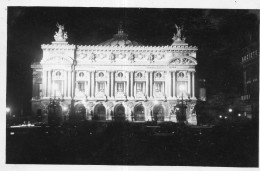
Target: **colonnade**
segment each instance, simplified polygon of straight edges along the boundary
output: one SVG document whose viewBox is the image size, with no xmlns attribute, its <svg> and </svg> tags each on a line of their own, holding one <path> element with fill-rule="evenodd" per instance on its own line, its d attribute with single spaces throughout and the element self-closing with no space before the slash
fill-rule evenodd
<svg viewBox="0 0 260 171">
<path fill-rule="evenodd" d="M 62 80 L 61 78 L 62 84 L 62 88 L 61 93 L 64 98 L 70 98 L 75 95 L 76 77 L 76 73 L 70 70 L 64 70 L 62 76 L 63 74 Z M 165 86 L 163 87 L 166 97 L 170 99 L 173 98 L 177 98 L 178 91 L 177 86 L 177 71 L 167 71 L 165 77 L 164 82 L 163 80 Z M 42 77 L 42 94 L 44 98 L 53 96 L 53 83 L 54 79 L 52 77 L 52 70 L 43 70 Z M 86 84 L 85 93 L 89 98 L 95 98 L 95 94 L 97 89 L 97 83 L 96 79 L 97 73 L 96 71 L 87 71 L 87 80 L 85 80 L 85 86 Z M 124 86 L 124 90 L 127 97 L 134 98 L 136 93 L 135 81 L 134 75 L 134 71 L 126 71 L 126 78 Z M 107 78 L 105 81 L 105 93 L 108 98 L 114 98 L 116 93 L 115 84 L 116 84 L 115 75 L 116 71 L 107 71 Z M 146 71 L 145 88 L 145 93 L 148 98 L 154 98 L 154 82 L 155 84 L 154 75 L 155 71 Z M 190 97 L 195 98 L 195 71 L 188 71 L 187 85 L 187 92 Z"/>
</svg>

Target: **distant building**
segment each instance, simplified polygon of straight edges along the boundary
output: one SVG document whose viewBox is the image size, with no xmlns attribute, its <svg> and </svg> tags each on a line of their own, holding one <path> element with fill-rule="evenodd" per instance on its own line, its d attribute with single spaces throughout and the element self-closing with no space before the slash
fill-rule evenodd
<svg viewBox="0 0 260 171">
<path fill-rule="evenodd" d="M 243 51 L 244 56 L 242 58 L 242 62 L 241 62 L 243 69 L 243 93 L 241 97 L 241 100 L 245 101 L 245 106 L 242 107 L 242 110 L 247 117 L 250 118 L 258 118 L 259 112 L 259 46 L 258 42 L 255 42 L 244 48 Z"/>
<path fill-rule="evenodd" d="M 196 56 L 197 47 L 188 45 L 181 33 L 181 28 L 176 25 L 177 31 L 173 38 L 173 44 L 169 46 L 144 46 L 134 41 L 129 40 L 127 35 L 120 26 L 117 34 L 111 39 L 97 45 L 88 45 L 84 46 L 67 44 L 67 34 L 64 30 L 64 26 L 58 25 L 59 30 L 54 37 L 55 41 L 50 44 L 44 44 L 41 46 L 43 51 L 43 56 L 41 61 L 32 64 L 33 74 L 33 87 L 32 110 L 35 115 L 46 115 L 46 112 L 51 117 L 52 113 L 60 113 L 56 116 L 62 120 L 66 120 L 69 112 L 73 109 L 76 116 L 80 116 L 84 120 L 101 120 L 105 121 L 116 120 L 126 120 L 135 122 L 142 121 L 168 121 L 177 122 L 176 117 L 175 107 L 181 100 L 185 100 L 186 109 L 185 114 L 188 123 L 197 125 L 196 114 L 192 112 L 196 103 L 195 90 L 195 66 L 197 65 Z M 50 108 L 51 105 L 56 108 Z M 54 102 L 59 99 L 58 103 Z M 56 99 L 55 101 L 49 99 Z"/>
</svg>

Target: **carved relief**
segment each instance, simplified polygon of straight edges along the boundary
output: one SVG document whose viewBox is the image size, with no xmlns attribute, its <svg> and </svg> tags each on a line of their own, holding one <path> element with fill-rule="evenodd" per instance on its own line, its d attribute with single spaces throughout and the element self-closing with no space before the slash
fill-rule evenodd
<svg viewBox="0 0 260 171">
<path fill-rule="evenodd" d="M 154 62 L 154 54 L 150 53 L 150 55 L 148 57 L 148 62 L 149 60 L 151 64 L 152 63 Z"/>
<path fill-rule="evenodd" d="M 194 65 L 198 64 L 194 61 L 188 58 L 182 57 L 178 58 L 176 58 L 171 61 L 171 64 L 176 65 Z"/>
<path fill-rule="evenodd" d="M 96 58 L 96 54 L 92 53 L 91 54 L 89 60 L 92 60 L 90 61 L 95 62 Z"/>
<path fill-rule="evenodd" d="M 111 53 L 109 57 L 109 59 L 111 62 L 111 63 L 115 62 L 116 55 L 113 53 Z"/>
<path fill-rule="evenodd" d="M 135 62 L 134 59 L 135 59 L 135 55 L 132 53 L 131 52 L 128 58 L 128 59 L 130 62 L 131 63 Z"/>
</svg>

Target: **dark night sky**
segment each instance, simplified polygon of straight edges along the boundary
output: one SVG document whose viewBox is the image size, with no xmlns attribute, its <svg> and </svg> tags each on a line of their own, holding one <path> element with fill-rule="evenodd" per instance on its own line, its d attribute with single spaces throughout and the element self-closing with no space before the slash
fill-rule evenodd
<svg viewBox="0 0 260 171">
<path fill-rule="evenodd" d="M 32 86 L 32 71 L 29 67 L 33 61 L 41 61 L 42 55 L 41 44 L 49 44 L 54 40 L 53 36 L 56 30 L 57 32 L 56 23 L 65 24 L 65 29 L 68 33 L 70 44 L 95 45 L 106 40 L 111 38 L 117 31 L 120 21 L 123 21 L 125 30 L 128 34 L 130 40 L 134 40 L 145 45 L 171 45 L 172 41 L 173 33 L 176 32 L 174 24 L 183 25 L 185 30 L 186 42 L 190 45 L 196 45 L 199 49 L 197 55 L 198 64 L 196 68 L 197 72 L 197 77 L 206 79 L 208 95 L 220 93 L 218 92 L 239 94 L 242 78 L 240 62 L 242 56 L 241 49 L 253 41 L 258 41 L 259 35 L 259 25 L 258 17 L 255 10 L 231 10 L 179 9 L 149 9 L 127 8 L 77 8 L 73 7 L 69 8 L 35 7 L 8 7 L 8 21 L 7 68 L 7 105 L 17 110 L 24 108 L 25 112 L 29 112 Z"/>
</svg>

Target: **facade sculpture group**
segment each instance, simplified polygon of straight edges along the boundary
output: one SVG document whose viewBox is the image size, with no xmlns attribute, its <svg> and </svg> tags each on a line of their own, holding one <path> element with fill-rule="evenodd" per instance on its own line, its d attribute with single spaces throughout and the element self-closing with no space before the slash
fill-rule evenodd
<svg viewBox="0 0 260 171">
<path fill-rule="evenodd" d="M 178 122 L 176 115 L 176 106 L 185 100 L 186 106 L 184 113 L 187 123 L 196 125 L 196 114 L 193 109 L 196 103 L 195 90 L 195 66 L 197 65 L 196 56 L 197 47 L 189 46 L 181 35 L 181 28 L 177 26 L 177 34 L 174 35 L 173 44 L 169 46 L 144 46 L 128 39 L 122 28 L 119 29 L 117 34 L 113 38 L 98 45 L 90 46 L 71 45 L 65 40 L 68 38 L 63 26 L 57 25 L 59 31 L 54 35 L 55 41 L 50 44 L 42 44 L 43 56 L 41 61 L 32 64 L 33 74 L 33 87 L 32 110 L 35 115 L 43 115 L 47 113 L 51 116 L 50 111 L 50 106 L 55 100 L 60 102 L 55 105 L 59 114 L 61 122 L 65 120 L 72 114 L 84 120 L 110 121 L 114 120 L 138 122 L 151 121 L 158 121 L 162 122 L 167 121 Z"/>
</svg>

